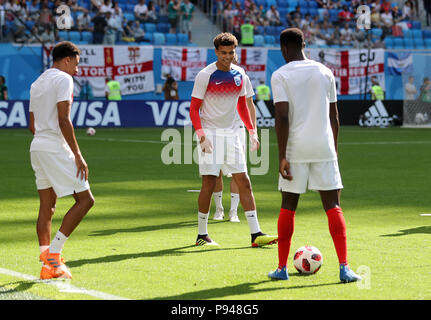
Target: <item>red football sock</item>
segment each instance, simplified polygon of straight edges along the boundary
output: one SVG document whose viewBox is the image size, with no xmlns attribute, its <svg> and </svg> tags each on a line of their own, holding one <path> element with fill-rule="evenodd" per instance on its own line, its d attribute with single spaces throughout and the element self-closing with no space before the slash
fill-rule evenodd
<svg viewBox="0 0 431 320">
<path fill-rule="evenodd" d="M 294 221 L 295 211 L 288 210 L 283 208 L 281 208 L 278 220 L 278 246 L 279 264 L 279 268 L 282 268 L 286 266 L 291 244 L 291 240 L 294 230 Z"/>
<path fill-rule="evenodd" d="M 330 209 L 326 212 L 328 219 L 329 230 L 334 243 L 334 244 L 338 258 L 340 264 L 347 264 L 347 249 L 346 230 L 346 226 L 344 217 L 341 208 L 337 207 Z"/>
</svg>

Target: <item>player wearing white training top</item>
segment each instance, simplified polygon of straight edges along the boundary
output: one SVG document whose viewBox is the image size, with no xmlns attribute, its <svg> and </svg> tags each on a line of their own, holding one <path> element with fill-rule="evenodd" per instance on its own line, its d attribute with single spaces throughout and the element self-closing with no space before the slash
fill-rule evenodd
<svg viewBox="0 0 431 320">
<path fill-rule="evenodd" d="M 222 175 L 223 175 L 222 171 L 216 181 L 216 185 L 213 194 L 213 198 L 215 203 L 216 209 L 214 215 L 214 220 L 224 220 L 224 210 L 222 202 L 223 188 L 223 180 Z M 237 214 L 237 210 L 239 202 L 239 191 L 234 179 L 231 179 L 230 184 L 230 195 L 231 197 L 229 215 L 229 221 L 234 222 L 240 222 Z M 255 95 L 250 79 L 246 73 L 244 76 L 244 81 L 246 88 L 246 96 L 247 104 L 253 124 L 253 127 L 256 128 L 256 112 L 255 106 L 253 100 L 253 96 Z M 236 115 L 236 122 L 239 129 L 238 133 L 240 136 L 240 141 L 243 148 L 245 151 L 246 141 L 246 134 L 244 125 L 238 113 Z M 237 60 L 235 57 L 234 61 L 235 65 Z M 231 177 L 230 173 L 225 176 Z"/>
<path fill-rule="evenodd" d="M 209 65 L 198 73 L 195 80 L 190 108 L 190 116 L 199 141 L 199 172 L 202 178 L 202 185 L 198 200 L 198 235 L 196 245 L 217 245 L 209 236 L 207 228 L 210 203 L 216 181 L 222 167 L 226 174 L 230 173 L 238 186 L 241 201 L 250 229 L 252 246 L 259 246 L 276 242 L 277 237 L 267 235 L 262 232 L 258 222 L 255 202 L 249 178 L 246 172 L 246 163 L 244 151 L 241 145 L 235 118 L 237 111 L 249 132 L 252 152 L 258 149 L 259 145 L 256 131 L 251 121 L 245 98 L 246 92 L 244 84 L 244 70 L 238 66 L 232 64 L 235 53 L 235 49 L 238 43 L 236 38 L 231 33 L 222 33 L 214 38 L 215 52 L 217 56 L 217 61 Z"/>
<path fill-rule="evenodd" d="M 59 42 L 52 51 L 53 59 L 53 67 L 47 70 L 31 85 L 30 96 L 30 119 L 29 128 L 34 136 L 30 148 L 32 167 L 35 173 L 40 202 L 39 214 L 37 222 L 37 232 L 41 254 L 39 259 L 44 263 L 40 275 L 41 279 L 61 278 L 71 278 L 70 272 L 65 265 L 61 255 L 61 251 L 67 239 L 95 202 L 88 183 L 88 167 L 82 155 L 75 137 L 73 125 L 70 119 L 70 114 L 73 97 L 73 81 L 72 76 L 77 73 L 80 56 L 80 50 L 72 42 Z M 62 197 L 72 195 L 76 201 L 64 217 L 60 228 L 51 243 L 51 224 L 57 197 Z"/>
<path fill-rule="evenodd" d="M 278 221 L 278 233 L 279 237 L 278 250 L 278 268 L 268 274 L 271 279 L 288 280 L 287 261 L 294 229 L 294 218 L 300 195 L 306 192 L 307 184 L 309 189 L 319 191 L 323 206 L 327 214 L 329 229 L 334 243 L 340 266 L 340 280 L 344 282 L 356 281 L 362 279 L 349 268 L 347 261 L 347 248 L 345 220 L 340 205 L 340 191 L 343 187 L 338 166 L 337 153 L 337 145 L 339 125 L 335 79 L 330 69 L 320 63 L 306 58 L 303 49 L 305 45 L 303 32 L 295 27 L 283 31 L 280 36 L 280 46 L 286 64 L 275 71 L 272 75 L 271 83 L 276 114 L 276 129 L 279 152 L 279 180 L 278 187 L 282 194 L 282 204 Z"/>
</svg>

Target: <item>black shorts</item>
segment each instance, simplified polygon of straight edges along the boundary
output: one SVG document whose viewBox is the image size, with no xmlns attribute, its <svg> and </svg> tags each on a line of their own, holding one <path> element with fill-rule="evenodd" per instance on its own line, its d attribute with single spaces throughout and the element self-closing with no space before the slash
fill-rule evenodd
<svg viewBox="0 0 431 320">
<path fill-rule="evenodd" d="M 169 18 L 168 20 L 170 24 L 171 28 L 177 28 L 178 22 L 178 18 Z"/>
</svg>

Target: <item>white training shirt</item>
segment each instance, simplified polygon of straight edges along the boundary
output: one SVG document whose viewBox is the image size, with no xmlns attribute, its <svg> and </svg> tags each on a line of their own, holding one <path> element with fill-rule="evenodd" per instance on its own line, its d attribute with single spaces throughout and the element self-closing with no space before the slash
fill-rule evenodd
<svg viewBox="0 0 431 320">
<path fill-rule="evenodd" d="M 63 148 L 68 148 L 67 144 L 63 136 L 59 125 L 57 103 L 63 101 L 73 101 L 73 78 L 68 74 L 55 68 L 51 68 L 42 73 L 38 78 L 31 86 L 29 111 L 34 113 L 34 117 L 35 133 L 31 144 L 30 151 L 37 151 L 58 152 Z"/>
<path fill-rule="evenodd" d="M 237 65 L 231 64 L 231 71 L 222 71 L 216 68 L 216 61 L 200 71 L 196 76 L 192 93 L 192 97 L 203 100 L 200 111 L 200 116 L 203 129 L 237 129 L 236 117 L 238 100 L 240 96 L 245 96 L 247 93 L 244 83 L 245 73 L 243 69 Z"/>
<path fill-rule="evenodd" d="M 289 132 L 286 153 L 286 159 L 292 162 L 315 162 L 337 160 L 337 155 L 335 149 L 334 139 L 329 116 L 330 102 L 337 102 L 336 86 L 334 77 L 330 69 L 318 62 L 306 59 L 308 60 L 293 61 L 286 64 L 278 69 L 272 74 L 271 82 L 274 103 L 281 102 L 289 102 Z"/>
</svg>

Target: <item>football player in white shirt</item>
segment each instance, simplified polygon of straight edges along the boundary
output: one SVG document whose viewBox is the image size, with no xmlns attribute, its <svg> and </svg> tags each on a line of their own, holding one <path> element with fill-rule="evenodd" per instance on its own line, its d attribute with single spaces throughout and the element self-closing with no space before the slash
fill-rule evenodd
<svg viewBox="0 0 431 320">
<path fill-rule="evenodd" d="M 72 42 L 59 42 L 52 51 L 53 61 L 52 68 L 47 70 L 31 85 L 30 96 L 30 117 L 29 128 L 34 136 L 30 148 L 31 162 L 35 175 L 40 201 L 39 215 L 37 222 L 37 232 L 41 254 L 40 259 L 43 263 L 40 279 L 63 278 L 71 278 L 71 274 L 60 255 L 65 242 L 70 235 L 93 205 L 94 201 L 88 182 L 88 166 L 82 155 L 75 136 L 70 114 L 73 98 L 73 81 L 72 76 L 77 73 L 80 56 L 80 50 Z M 76 201 L 64 217 L 60 228 L 51 243 L 51 224 L 56 204 L 57 197 L 62 197 L 72 195 Z"/>
<path fill-rule="evenodd" d="M 255 247 L 277 242 L 277 236 L 270 236 L 262 233 L 257 217 L 256 206 L 249 177 L 246 172 L 246 163 L 244 151 L 241 145 L 235 119 L 237 111 L 250 135 L 251 151 L 258 150 L 259 144 L 256 130 L 253 126 L 246 102 L 246 92 L 244 84 L 244 70 L 232 63 L 235 53 L 235 49 L 238 44 L 237 40 L 231 33 L 222 33 L 214 38 L 215 52 L 217 56 L 217 61 L 207 66 L 198 73 L 195 80 L 190 107 L 190 117 L 199 141 L 199 172 L 202 178 L 202 185 L 198 200 L 198 233 L 196 245 L 218 245 L 209 237 L 207 227 L 211 197 L 218 177 L 222 168 L 225 174 L 231 174 L 239 189 L 240 200 L 245 212 L 251 235 L 251 244 Z"/>
<path fill-rule="evenodd" d="M 340 205 L 340 191 L 343 187 L 338 166 L 337 143 L 339 125 L 335 79 L 330 69 L 320 63 L 306 58 L 303 50 L 305 45 L 304 36 L 301 30 L 296 28 L 290 28 L 283 31 L 280 36 L 280 47 L 286 63 L 272 74 L 271 83 L 276 114 L 276 120 L 275 124 L 279 151 L 279 182 L 278 187 L 282 194 L 282 204 L 278 221 L 278 233 L 279 237 L 278 250 L 279 265 L 277 269 L 268 274 L 271 279 L 288 280 L 287 261 L 294 229 L 294 218 L 300 194 L 305 193 L 308 184 L 309 189 L 319 191 L 324 209 L 327 215 L 330 233 L 334 243 L 340 266 L 340 280 L 346 283 L 362 279 L 348 267 L 347 256 L 346 225 Z"/>
<path fill-rule="evenodd" d="M 224 220 L 224 209 L 222 204 L 223 186 L 223 180 L 222 176 L 223 174 L 222 171 L 216 181 L 216 185 L 213 193 L 213 197 L 216 208 L 214 215 L 214 220 Z M 229 221 L 234 222 L 240 222 L 237 214 L 237 210 L 239 202 L 239 191 L 234 179 L 231 179 L 230 186 L 231 199 L 230 204 L 229 217 Z M 246 95 L 247 104 L 253 124 L 253 127 L 256 128 L 256 108 L 253 101 L 254 91 L 249 77 L 245 73 L 245 82 L 247 94 Z M 246 135 L 243 122 L 237 112 L 236 119 L 238 124 L 240 137 L 240 141 L 244 151 L 246 143 L 245 144 Z M 235 53 L 235 57 L 233 63 L 237 65 L 237 57 Z M 231 175 L 226 175 L 231 178 Z"/>
</svg>

